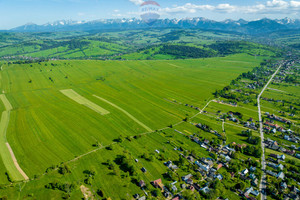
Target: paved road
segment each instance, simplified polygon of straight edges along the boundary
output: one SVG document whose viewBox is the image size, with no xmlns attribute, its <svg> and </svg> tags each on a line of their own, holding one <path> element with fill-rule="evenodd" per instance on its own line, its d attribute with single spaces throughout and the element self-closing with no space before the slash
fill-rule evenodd
<svg viewBox="0 0 300 200">
<path fill-rule="evenodd" d="M 260 186 L 261 196 L 261 200 L 265 200 L 267 199 L 266 190 L 266 176 L 265 171 L 266 167 L 265 156 L 264 136 L 263 129 L 263 123 L 262 119 L 260 103 L 260 99 L 263 93 L 267 88 L 268 86 L 272 81 L 275 76 L 278 72 L 282 66 L 282 64 L 280 64 L 280 65 L 273 75 L 271 77 L 268 82 L 265 86 L 261 92 L 258 96 L 257 101 L 259 118 L 260 128 L 259 130 L 261 135 L 261 139 L 262 155 L 262 162 L 261 160 L 263 174 L 261 178 Z"/>
</svg>

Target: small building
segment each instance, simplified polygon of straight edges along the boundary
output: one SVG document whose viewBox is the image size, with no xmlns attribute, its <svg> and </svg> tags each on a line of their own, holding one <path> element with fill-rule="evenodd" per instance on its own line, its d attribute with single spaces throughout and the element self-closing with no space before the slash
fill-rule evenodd
<svg viewBox="0 0 300 200">
<path fill-rule="evenodd" d="M 144 173 L 148 171 L 143 167 L 142 166 L 141 171 Z"/>
<path fill-rule="evenodd" d="M 158 188 L 162 190 L 163 192 L 164 185 L 162 184 L 162 180 L 160 179 L 158 179 L 152 182 L 152 183 L 155 188 Z"/>
<path fill-rule="evenodd" d="M 223 167 L 223 164 L 221 163 L 217 165 L 217 170 L 218 170 Z"/>
<path fill-rule="evenodd" d="M 250 172 L 255 172 L 256 171 L 256 167 L 251 166 L 250 168 Z"/>
<path fill-rule="evenodd" d="M 247 170 L 249 169 L 246 169 L 242 171 L 241 174 L 245 176 L 249 171 Z"/>
<path fill-rule="evenodd" d="M 283 190 L 287 189 L 287 184 L 285 182 L 281 182 L 280 186 Z"/>
<path fill-rule="evenodd" d="M 188 175 L 182 177 L 182 180 L 185 181 L 189 179 L 193 176 L 192 174 L 188 174 Z"/>
<path fill-rule="evenodd" d="M 255 186 L 255 188 L 258 184 L 258 179 L 256 177 L 255 179 L 251 181 L 251 185 Z"/>
<path fill-rule="evenodd" d="M 177 187 L 174 185 L 173 184 L 171 188 L 173 192 L 176 192 L 177 191 Z"/>
<path fill-rule="evenodd" d="M 209 192 L 210 190 L 208 187 L 208 186 L 205 187 L 200 189 L 201 192 L 202 190 L 205 194 Z"/>
<path fill-rule="evenodd" d="M 249 178 L 253 180 L 256 178 L 255 173 L 254 175 L 253 173 L 249 175 Z"/>
<path fill-rule="evenodd" d="M 223 178 L 224 177 L 220 174 L 219 174 L 214 177 L 218 179 L 221 181 Z"/>
<path fill-rule="evenodd" d="M 283 172 L 279 172 L 277 175 L 277 179 L 278 178 L 284 179 L 285 176 Z"/>
<path fill-rule="evenodd" d="M 142 188 L 146 186 L 146 183 L 142 180 L 139 181 L 139 186 Z"/>
<path fill-rule="evenodd" d="M 282 164 L 278 164 L 277 167 L 278 169 L 283 170 L 284 166 Z"/>
<path fill-rule="evenodd" d="M 184 181 L 188 184 L 193 184 L 193 180 L 190 178 Z"/>
</svg>

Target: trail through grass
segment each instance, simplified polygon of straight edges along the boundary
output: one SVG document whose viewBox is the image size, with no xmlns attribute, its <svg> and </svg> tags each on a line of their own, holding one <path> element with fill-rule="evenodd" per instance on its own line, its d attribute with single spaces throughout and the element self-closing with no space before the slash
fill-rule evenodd
<svg viewBox="0 0 300 200">
<path fill-rule="evenodd" d="M 92 95 L 95 97 L 107 103 L 121 111 L 125 114 L 130 118 L 146 129 L 146 130 L 150 132 L 152 131 L 151 128 L 150 128 L 137 119 L 125 110 L 114 104 L 110 102 L 105 99 L 95 95 Z"/>
<path fill-rule="evenodd" d="M 0 124 L 0 154 L 9 177 L 15 181 L 26 180 L 30 179 L 28 177 L 20 167 L 15 156 L 14 155 L 12 150 L 7 142 L 6 135 L 7 128 L 9 123 L 10 114 L 10 110 L 12 110 L 12 106 L 4 94 L 2 94 L 1 96 L 0 94 L 0 98 L 5 106 L 6 110 L 4 111 L 3 111 Z"/>
<path fill-rule="evenodd" d="M 71 99 L 82 105 L 83 105 L 89 108 L 102 115 L 105 115 L 110 113 L 110 112 L 101 107 L 85 98 L 80 95 L 73 90 L 72 89 L 69 89 L 65 90 L 61 90 L 62 93 Z"/>
</svg>

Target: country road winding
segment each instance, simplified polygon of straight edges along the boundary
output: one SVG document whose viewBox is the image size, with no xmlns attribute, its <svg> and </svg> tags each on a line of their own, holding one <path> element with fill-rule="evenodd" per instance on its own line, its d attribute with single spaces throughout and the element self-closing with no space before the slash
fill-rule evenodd
<svg viewBox="0 0 300 200">
<path fill-rule="evenodd" d="M 261 157 L 262 171 L 262 175 L 259 188 L 260 188 L 261 194 L 261 200 L 265 200 L 267 199 L 266 188 L 266 183 L 267 185 L 266 179 L 265 168 L 266 170 L 265 154 L 264 137 L 263 128 L 263 124 L 261 112 L 260 99 L 263 93 L 267 88 L 270 83 L 271 83 L 273 79 L 276 75 L 280 69 L 282 67 L 283 63 L 281 63 L 275 72 L 271 77 L 258 96 L 257 101 L 258 110 L 259 120 L 260 127 L 259 130 L 261 137 L 262 159 Z"/>
</svg>

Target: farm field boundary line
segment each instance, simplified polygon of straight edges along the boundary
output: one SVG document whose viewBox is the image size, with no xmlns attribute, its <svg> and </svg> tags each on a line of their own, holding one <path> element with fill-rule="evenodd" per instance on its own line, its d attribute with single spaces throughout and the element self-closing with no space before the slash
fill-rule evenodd
<svg viewBox="0 0 300 200">
<path fill-rule="evenodd" d="M 78 104 L 83 105 L 100 114 L 103 115 L 109 114 L 110 112 L 101 107 L 87 99 L 80 95 L 78 93 L 71 89 L 66 89 L 64 90 L 60 90 L 60 92 L 69 98 L 73 100 L 78 103 Z"/>
<path fill-rule="evenodd" d="M 6 97 L 5 94 L 0 94 L 0 98 L 4 105 L 6 110 L 2 112 L 2 114 L 0 126 L 0 137 L 1 135 L 0 142 L 0 154 L 4 164 L 9 174 L 13 180 L 29 180 L 29 178 L 21 168 L 19 165 L 15 156 L 12 149 L 7 141 L 6 134 L 9 122 L 10 116 L 10 112 L 13 108 L 12 106 Z"/>
<path fill-rule="evenodd" d="M 103 98 L 96 95 L 92 95 L 95 97 L 108 104 L 109 104 L 114 107 L 121 111 L 125 114 L 130 118 L 133 120 L 148 131 L 150 132 L 153 130 L 147 126 L 143 123 L 137 119 L 125 110 L 111 102 Z"/>
<path fill-rule="evenodd" d="M 108 144 L 109 145 L 99 147 L 93 150 L 86 153 L 82 154 L 71 160 L 66 161 L 61 164 L 68 164 L 76 161 L 90 154 L 94 153 L 98 151 L 117 144 L 117 142 L 112 142 L 114 143 Z M 152 129 L 151 131 L 138 134 L 137 136 L 141 136 L 157 132 L 157 131 L 161 131 L 165 130 L 170 129 L 170 127 L 166 127 L 158 130 L 153 131 Z M 204 107 L 203 109 L 198 112 L 198 113 L 191 117 L 192 118 L 194 118 L 203 112 L 206 108 L 213 100 L 210 100 Z M 182 121 L 178 123 L 173 125 L 173 127 L 174 127 L 184 122 L 185 121 Z M 48 175 L 47 174 L 47 173 L 43 173 L 42 176 Z M 129 138 L 133 138 L 136 136 L 132 136 Z M 58 168 L 53 169 L 56 170 L 58 170 Z M 30 179 L 29 181 L 31 181 Z"/>
</svg>

